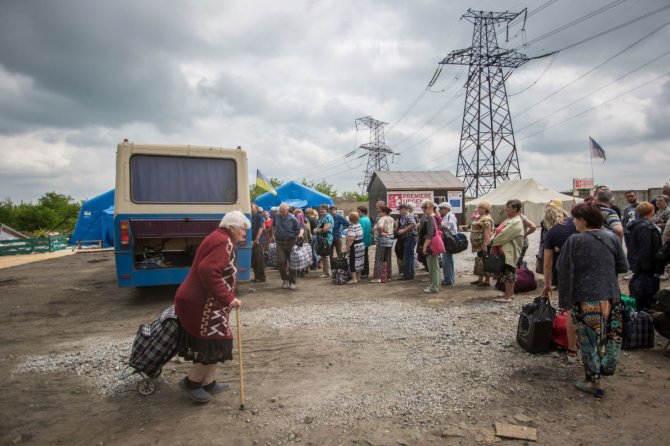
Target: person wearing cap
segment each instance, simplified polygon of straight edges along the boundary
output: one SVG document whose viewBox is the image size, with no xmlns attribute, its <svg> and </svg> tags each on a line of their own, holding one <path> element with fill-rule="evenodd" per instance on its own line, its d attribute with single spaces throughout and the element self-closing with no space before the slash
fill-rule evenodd
<svg viewBox="0 0 670 446">
<path fill-rule="evenodd" d="M 451 210 L 451 206 L 449 202 L 445 201 L 438 205 L 439 210 L 442 220 L 440 227 L 443 232 L 448 232 L 453 235 L 458 234 L 458 224 L 456 216 Z M 446 252 L 442 254 L 443 280 L 441 285 L 449 286 L 453 285 L 455 281 L 454 266 L 453 254 Z"/>
<path fill-rule="evenodd" d="M 399 221 L 398 238 L 403 240 L 403 253 L 402 277 L 397 280 L 413 280 L 415 275 L 414 266 L 414 255 L 417 239 L 417 222 L 415 217 L 411 211 L 408 204 L 403 203 L 399 207 L 400 216 Z"/>
</svg>

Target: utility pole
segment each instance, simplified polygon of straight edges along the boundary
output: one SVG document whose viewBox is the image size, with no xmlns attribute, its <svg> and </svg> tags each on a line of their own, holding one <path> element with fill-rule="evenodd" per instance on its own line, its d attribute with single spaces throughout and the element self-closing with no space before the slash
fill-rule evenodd
<svg viewBox="0 0 670 446">
<path fill-rule="evenodd" d="M 355 119 L 356 130 L 359 131 L 359 125 L 364 128 L 367 127 L 370 131 L 369 142 L 359 146 L 359 148 L 369 151 L 367 165 L 363 182 L 358 184 L 361 188 L 363 194 L 365 194 L 373 173 L 376 171 L 389 171 L 389 166 L 387 158 L 388 155 L 397 155 L 385 144 L 384 131 L 384 127 L 388 123 L 374 119 L 370 116 Z"/>
<path fill-rule="evenodd" d="M 466 184 L 466 193 L 474 197 L 479 197 L 506 180 L 520 178 L 521 175 L 505 85 L 505 81 L 513 69 L 521 66 L 531 59 L 517 51 L 500 48 L 497 43 L 496 25 L 504 23 L 509 34 L 509 22 L 524 13 L 523 25 L 525 28 L 525 9 L 518 13 L 474 11 L 469 9 L 462 17 L 474 24 L 474 29 L 471 47 L 450 52 L 440 63 L 446 65 L 469 65 L 469 71 L 466 87 L 466 92 L 456 176 Z"/>
</svg>

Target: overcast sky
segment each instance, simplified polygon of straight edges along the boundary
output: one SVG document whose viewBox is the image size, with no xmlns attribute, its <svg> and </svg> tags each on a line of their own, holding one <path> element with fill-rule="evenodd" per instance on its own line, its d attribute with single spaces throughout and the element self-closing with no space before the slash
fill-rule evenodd
<svg viewBox="0 0 670 446">
<path fill-rule="evenodd" d="M 548 3 L 528 19 L 523 33 L 520 22 L 510 27 L 510 42 L 501 31 L 498 45 L 519 50 L 531 57 L 566 46 L 667 5 L 667 0 L 458 1 L 454 0 L 378 1 L 374 0 L 244 1 L 2 1 L 0 5 L 0 199 L 32 201 L 51 189 L 78 199 L 91 198 L 114 187 L 116 144 L 126 138 L 138 142 L 243 147 L 248 152 L 251 183 L 257 170 L 282 180 L 306 178 L 331 183 L 339 191 L 359 191 L 367 161 L 361 148 L 348 159 L 343 156 L 369 140 L 368 131 L 356 131 L 355 118 L 367 116 L 386 122 L 386 143 L 399 153 L 391 170 L 456 170 L 464 97 L 461 93 L 467 76 L 458 66 L 445 66 L 436 84 L 414 107 L 410 107 L 425 89 L 439 63 L 450 51 L 471 46 L 473 25 L 460 17 L 469 9 L 517 12 L 527 7 L 530 13 Z M 571 188 L 573 178 L 591 176 L 587 137 L 592 136 L 607 152 L 607 161 L 594 160 L 595 182 L 617 189 L 658 187 L 670 178 L 670 52 L 670 8 L 558 54 L 556 58 L 534 60 L 514 71 L 506 82 L 522 174 L 561 191 Z M 563 31 L 524 47 L 526 43 L 611 3 L 621 3 Z M 558 93 L 550 95 L 620 52 L 616 57 Z M 626 51 L 621 51 L 659 28 L 651 35 Z"/>
</svg>

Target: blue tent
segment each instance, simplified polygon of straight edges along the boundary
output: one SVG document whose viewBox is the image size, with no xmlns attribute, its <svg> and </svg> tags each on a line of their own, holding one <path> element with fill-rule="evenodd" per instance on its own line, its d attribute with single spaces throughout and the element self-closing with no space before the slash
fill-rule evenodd
<svg viewBox="0 0 670 446">
<path fill-rule="evenodd" d="M 103 243 L 103 247 L 110 247 L 114 244 L 113 221 L 114 189 L 113 189 L 86 201 L 82 204 L 77 222 L 71 240 L 71 244 L 76 244 L 81 241 L 94 241 L 101 240 Z"/>
<path fill-rule="evenodd" d="M 304 209 L 310 207 L 317 207 L 323 204 L 333 205 L 334 203 L 331 197 L 306 186 L 300 183 L 290 181 L 276 188 L 277 196 L 268 192 L 263 194 L 256 198 L 255 203 L 260 206 L 265 210 L 269 210 L 272 206 L 279 206 L 280 203 L 285 202 L 291 206 Z"/>
</svg>

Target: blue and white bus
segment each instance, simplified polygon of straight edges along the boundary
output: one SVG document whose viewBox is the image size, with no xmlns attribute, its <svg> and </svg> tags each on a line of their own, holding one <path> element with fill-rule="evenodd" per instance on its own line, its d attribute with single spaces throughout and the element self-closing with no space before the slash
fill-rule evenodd
<svg viewBox="0 0 670 446">
<path fill-rule="evenodd" d="M 117 148 L 114 212 L 115 253 L 118 287 L 138 287 L 179 284 L 185 279 L 199 245 L 204 238 L 218 227 L 220 220 L 227 211 L 240 210 L 250 218 L 250 202 L 246 153 L 241 148 L 231 149 L 208 147 L 140 144 L 123 141 Z M 252 239 L 249 230 L 245 244 L 237 247 L 238 280 L 245 281 L 250 280 L 251 247 Z"/>
</svg>

